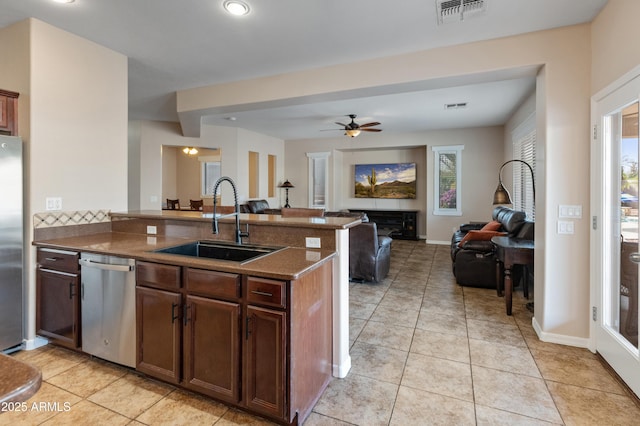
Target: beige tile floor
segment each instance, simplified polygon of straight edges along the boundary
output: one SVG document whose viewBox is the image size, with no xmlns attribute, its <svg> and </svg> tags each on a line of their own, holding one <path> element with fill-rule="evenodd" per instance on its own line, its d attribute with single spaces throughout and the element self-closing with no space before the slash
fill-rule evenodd
<svg viewBox="0 0 640 426">
<path fill-rule="evenodd" d="M 539 342 L 531 326 L 531 315 L 524 307 L 525 301 L 520 293 L 516 294 L 511 318 L 505 315 L 503 299 L 490 290 L 458 287 L 452 275 L 448 247 L 396 240 L 393 244 L 392 269 L 387 279 L 378 284 L 350 284 L 350 316 L 352 369 L 345 379 L 333 379 L 304 425 L 542 425 L 555 424 L 578 425 L 640 425 L 640 410 L 622 387 L 588 350 Z M 29 412 L 11 412 L 0 415 L 0 425 L 142 425 L 254 425 L 271 423 L 168 385 L 141 377 L 130 370 L 50 346 L 13 355 L 42 368 L 44 382 L 41 389 L 28 403 Z M 35 408 L 33 402 L 49 403 Z"/>
</svg>

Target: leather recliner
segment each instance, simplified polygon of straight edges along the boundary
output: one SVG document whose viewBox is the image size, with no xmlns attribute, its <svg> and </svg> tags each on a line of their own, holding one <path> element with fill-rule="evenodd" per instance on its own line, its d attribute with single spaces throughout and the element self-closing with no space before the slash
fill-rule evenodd
<svg viewBox="0 0 640 426">
<path fill-rule="evenodd" d="M 388 274 L 390 266 L 391 246 L 392 238 L 384 236 L 378 236 L 376 223 L 372 222 L 359 224 L 349 229 L 349 280 L 360 281 L 378 282 L 385 278 Z"/>
<path fill-rule="evenodd" d="M 453 262 L 453 273 L 458 284 L 465 286 L 488 288 L 497 288 L 495 248 L 491 240 L 472 240 L 464 242 L 462 246 L 459 244 L 470 230 L 480 230 L 487 223 L 472 223 L 463 225 L 453 234 L 451 242 L 451 258 Z M 499 231 L 504 232 L 506 236 L 534 240 L 534 222 L 527 220 L 524 212 L 514 210 L 503 206 L 499 206 L 494 209 L 492 219 L 500 223 Z M 514 268 L 514 282 L 518 283 L 521 272 L 520 268 Z"/>
<path fill-rule="evenodd" d="M 265 210 L 270 208 L 269 204 L 266 200 L 262 199 L 258 199 L 260 200 L 248 200 L 246 203 L 249 209 L 249 212 L 252 213 L 257 214 L 261 214 L 265 212 Z"/>
</svg>

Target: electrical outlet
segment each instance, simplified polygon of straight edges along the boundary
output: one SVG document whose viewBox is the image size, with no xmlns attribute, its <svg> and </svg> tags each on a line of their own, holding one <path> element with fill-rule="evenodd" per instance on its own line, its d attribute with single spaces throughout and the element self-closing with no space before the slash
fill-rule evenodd
<svg viewBox="0 0 640 426">
<path fill-rule="evenodd" d="M 157 227 L 155 226 L 147 226 L 147 234 L 157 234 Z"/>
<path fill-rule="evenodd" d="M 58 211 L 62 210 L 62 198 L 60 197 L 47 197 L 46 200 L 46 210 L 49 211 Z"/>
<path fill-rule="evenodd" d="M 306 246 L 308 248 L 321 248 L 321 242 L 320 238 L 308 237 L 305 238 Z"/>
</svg>

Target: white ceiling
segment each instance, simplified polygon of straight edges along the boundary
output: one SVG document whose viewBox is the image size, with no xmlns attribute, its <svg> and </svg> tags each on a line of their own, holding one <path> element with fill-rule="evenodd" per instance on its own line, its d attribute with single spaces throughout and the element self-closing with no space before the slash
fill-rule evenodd
<svg viewBox="0 0 640 426">
<path fill-rule="evenodd" d="M 595 17 L 608 0 L 487 0 L 487 14 L 458 22 L 437 26 L 436 0 L 248 0 L 252 13 L 243 17 L 229 16 L 222 8 L 222 0 L 80 0 L 66 6 L 49 0 L 0 0 L 0 27 L 33 17 L 122 53 L 129 58 L 129 118 L 176 121 L 175 91 L 190 88 L 363 60 L 587 22 Z M 407 132 L 441 128 L 465 127 L 503 124 L 516 107 L 535 86 L 535 68 L 494 76 L 470 76 L 451 85 L 446 82 L 436 82 L 418 90 L 339 101 L 234 113 L 235 121 L 227 120 L 228 114 L 206 117 L 203 121 L 214 124 L 238 126 L 283 139 L 335 137 L 341 132 L 320 130 L 335 128 L 334 121 L 347 122 L 346 114 L 359 114 L 357 122 L 380 121 L 385 132 Z M 445 111 L 444 103 L 468 102 L 465 110 Z"/>
</svg>

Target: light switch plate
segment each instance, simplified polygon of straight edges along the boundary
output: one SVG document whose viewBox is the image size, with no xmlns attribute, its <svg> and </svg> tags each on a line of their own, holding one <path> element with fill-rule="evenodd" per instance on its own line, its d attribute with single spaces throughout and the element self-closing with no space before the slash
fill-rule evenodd
<svg viewBox="0 0 640 426">
<path fill-rule="evenodd" d="M 560 234 L 574 234 L 574 222 L 572 221 L 558 221 L 557 226 L 557 233 Z"/>
<path fill-rule="evenodd" d="M 559 205 L 558 218 L 562 219 L 563 218 L 567 218 L 578 219 L 582 218 L 582 205 Z"/>
</svg>

